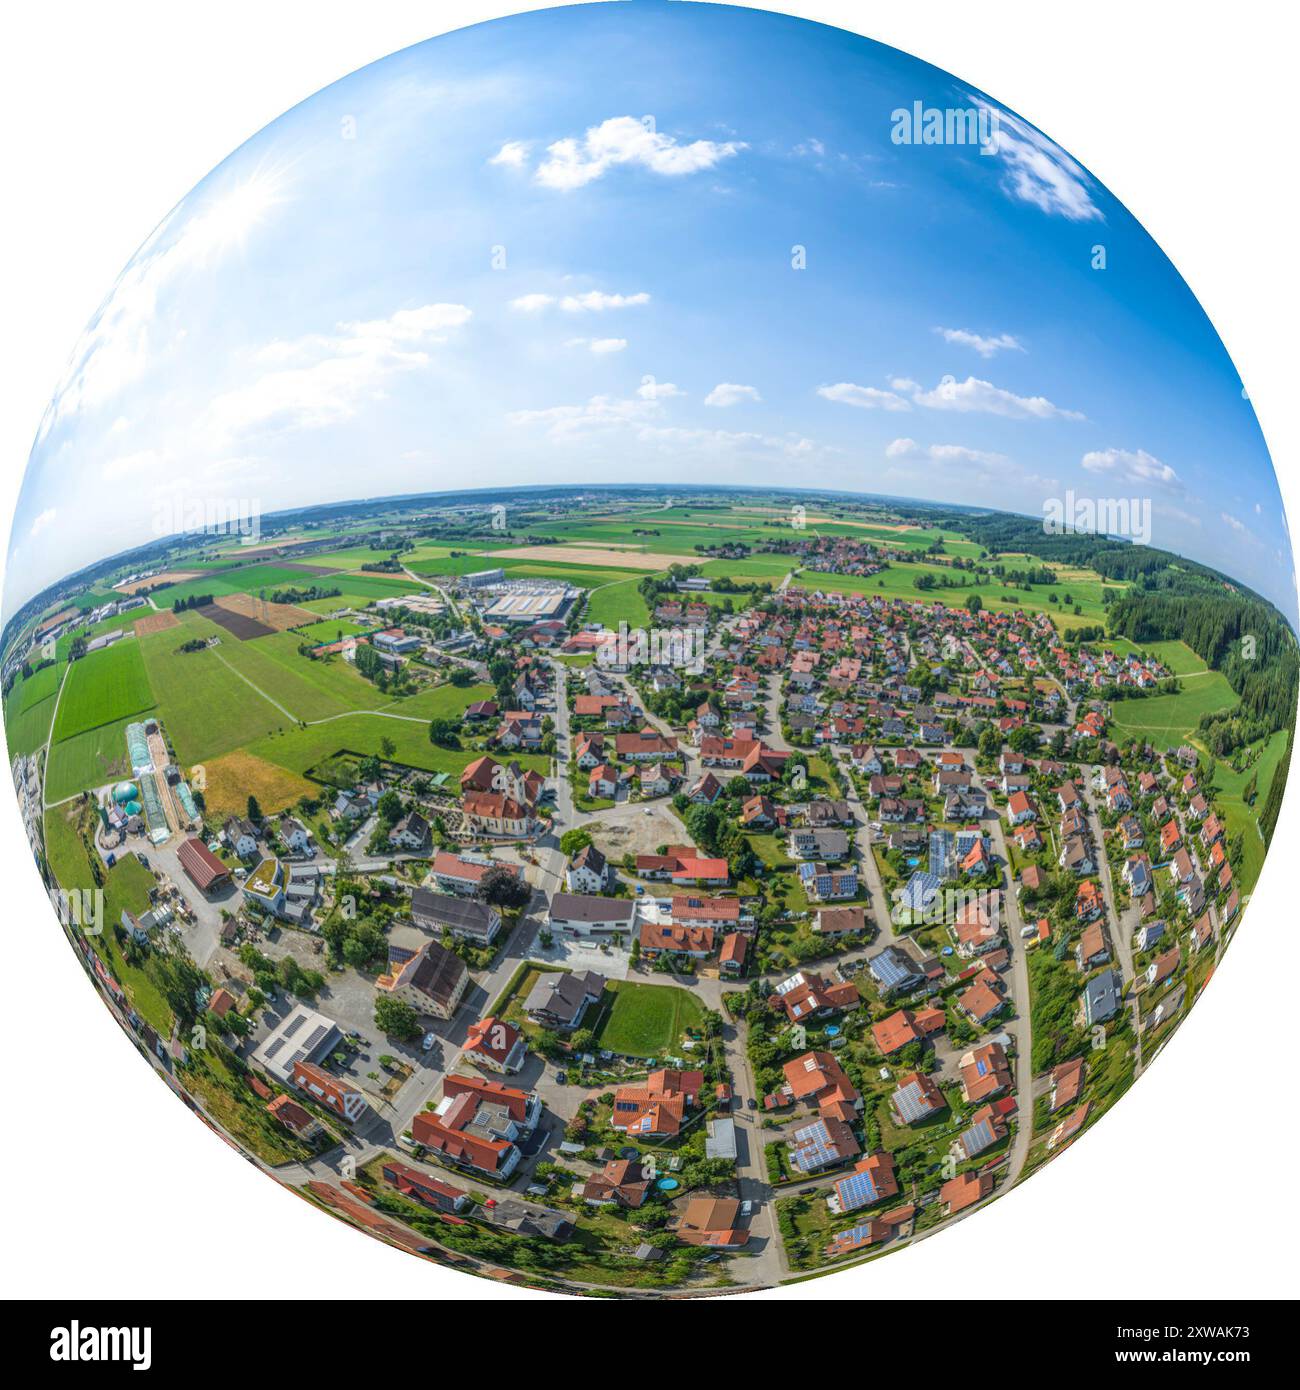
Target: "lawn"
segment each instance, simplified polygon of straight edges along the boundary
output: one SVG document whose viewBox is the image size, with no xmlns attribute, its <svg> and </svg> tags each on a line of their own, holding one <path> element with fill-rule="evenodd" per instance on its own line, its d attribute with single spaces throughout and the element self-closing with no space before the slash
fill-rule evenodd
<svg viewBox="0 0 1300 1390">
<path fill-rule="evenodd" d="M 700 1027 L 703 1017 L 703 1007 L 692 992 L 675 986 L 638 984 L 627 981 L 613 981 L 610 985 L 613 997 L 595 1030 L 597 1045 L 623 1055 L 658 1058 L 668 1054 L 676 1055 L 685 1029 Z"/>
<path fill-rule="evenodd" d="M 53 735 L 56 743 L 153 707 L 154 698 L 137 639 L 122 639 L 115 645 L 83 657 L 72 664 L 59 703 Z"/>
<path fill-rule="evenodd" d="M 363 624 L 347 619 L 324 620 L 293 629 L 293 634 L 299 642 L 314 644 L 329 644 L 355 634 L 374 630 L 374 624 Z"/>
<path fill-rule="evenodd" d="M 612 630 L 617 630 L 621 622 L 626 622 L 629 628 L 647 627 L 650 622 L 650 612 L 636 586 L 643 575 L 633 572 L 631 576 L 613 580 L 592 591 L 583 617 L 585 621 L 601 623 Z"/>
<path fill-rule="evenodd" d="M 448 683 L 424 688 L 415 694 L 376 707 L 387 713 L 406 715 L 428 720 L 436 718 L 458 719 L 469 705 L 476 702 L 495 699 L 495 688 L 485 683 L 461 687 Z"/>
</svg>

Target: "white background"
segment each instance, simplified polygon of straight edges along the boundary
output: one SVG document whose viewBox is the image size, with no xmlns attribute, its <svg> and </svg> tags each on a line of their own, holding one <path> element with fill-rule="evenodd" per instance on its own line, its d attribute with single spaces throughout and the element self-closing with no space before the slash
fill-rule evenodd
<svg viewBox="0 0 1300 1390">
<path fill-rule="evenodd" d="M 436 33 L 523 7 L 461 0 L 435 4 L 228 0 L 219 5 L 50 1 L 9 9 L 0 57 L 0 100 L 8 192 L 0 231 L 0 517 L 10 515 L 37 423 L 79 333 L 138 243 L 211 167 L 280 112 L 357 67 Z M 1 1293 L 7 1296 L 263 1297 L 286 1287 L 305 1297 L 537 1298 L 442 1271 L 353 1232 L 283 1192 L 196 1121 L 141 1061 L 84 978 L 43 897 L 9 792 L 0 790 L 0 1011 L 6 1132 L 0 1176 L 7 1198 Z M 1035 123 L 1099 177 L 1138 217 L 1179 268 L 1222 335 L 1257 408 L 1292 516 L 1300 505 L 1296 384 L 1294 12 L 1268 0 L 1140 6 L 1129 0 L 1044 5 L 1040 0 L 874 5 L 823 2 L 782 8 L 867 33 L 961 76 Z M 1299 1223 L 1292 1175 L 1297 1139 L 1294 1044 L 1295 891 L 1300 805 L 1299 770 L 1253 905 L 1209 989 L 1162 1058 L 1086 1139 L 1002 1201 L 937 1238 L 860 1269 L 762 1296 L 772 1298 L 955 1297 L 994 1290 L 1005 1298 L 1295 1296 Z"/>
</svg>

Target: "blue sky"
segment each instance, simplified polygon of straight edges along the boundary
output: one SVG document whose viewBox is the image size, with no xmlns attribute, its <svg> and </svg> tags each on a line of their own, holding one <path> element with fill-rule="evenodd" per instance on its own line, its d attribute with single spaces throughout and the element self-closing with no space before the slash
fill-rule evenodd
<svg viewBox="0 0 1300 1390">
<path fill-rule="evenodd" d="M 177 528 L 171 523 L 221 506 L 275 508 L 391 493 L 511 484 L 651 481 L 843 488 L 1042 514 L 1048 498 L 1151 498 L 1151 543 L 1203 560 L 1269 596 L 1294 620 L 1297 596 L 1279 489 L 1252 410 L 1220 341 L 1181 278 L 1137 223 L 1086 170 L 1020 118 L 953 76 L 859 36 L 766 13 L 643 0 L 534 13 L 440 37 L 361 70 L 304 102 L 246 143 L 193 190 L 133 257 L 79 344 L 36 438 L 12 533 L 4 611 L 77 567 Z M 983 111 L 979 144 L 896 142 L 894 111 Z"/>
</svg>

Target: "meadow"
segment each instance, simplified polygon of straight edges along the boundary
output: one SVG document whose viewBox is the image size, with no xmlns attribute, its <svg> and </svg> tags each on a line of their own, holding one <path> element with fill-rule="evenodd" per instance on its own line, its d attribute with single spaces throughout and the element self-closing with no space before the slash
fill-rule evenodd
<svg viewBox="0 0 1300 1390">
<path fill-rule="evenodd" d="M 63 740 L 51 743 L 47 759 L 45 794 L 48 804 L 60 801 L 87 789 L 99 787 L 126 777 L 131 771 L 128 759 L 125 731 L 129 724 L 137 721 L 142 716 L 130 715 L 118 721 L 93 728 Z"/>
<path fill-rule="evenodd" d="M 676 1053 L 686 1028 L 699 1028 L 703 1019 L 703 1007 L 693 993 L 675 986 L 665 986 L 613 981 L 609 987 L 613 994 L 613 1002 L 607 1008 L 595 1028 L 596 1046 L 629 1056 L 659 1058 Z"/>
<path fill-rule="evenodd" d="M 53 737 L 58 742 L 131 715 L 135 715 L 154 707 L 154 698 L 137 639 L 125 638 L 112 646 L 85 656 L 72 664 L 58 704 Z"/>
<path fill-rule="evenodd" d="M 1149 741 L 1160 750 L 1192 739 L 1203 715 L 1233 708 L 1239 703 L 1239 698 L 1220 672 L 1202 668 L 1201 672 L 1178 676 L 1183 688 L 1178 694 L 1115 701 L 1112 707 L 1112 724 L 1115 738 L 1134 737 Z"/>
</svg>

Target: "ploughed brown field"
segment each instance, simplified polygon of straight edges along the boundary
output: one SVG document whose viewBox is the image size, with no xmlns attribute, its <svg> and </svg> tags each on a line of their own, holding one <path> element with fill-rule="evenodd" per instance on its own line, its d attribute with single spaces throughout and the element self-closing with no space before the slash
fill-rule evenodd
<svg viewBox="0 0 1300 1390">
<path fill-rule="evenodd" d="M 136 637 L 142 637 L 180 625 L 180 621 L 175 613 L 169 609 L 151 612 L 135 621 L 133 626 Z"/>
<path fill-rule="evenodd" d="M 231 616 L 258 624 L 260 631 L 247 633 L 248 636 L 261 636 L 274 631 L 281 631 L 318 621 L 319 615 L 291 604 L 282 604 L 256 598 L 244 593 L 217 595 L 212 606 L 203 610 L 203 615 L 225 627 L 242 640 L 247 640 L 228 620 Z M 222 617 L 212 612 L 213 608 L 220 610 Z"/>
</svg>

